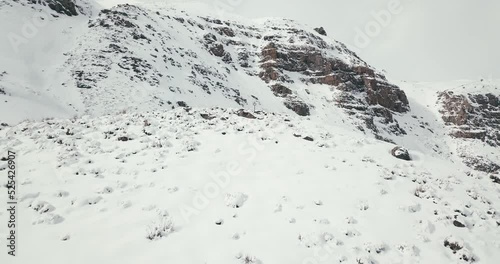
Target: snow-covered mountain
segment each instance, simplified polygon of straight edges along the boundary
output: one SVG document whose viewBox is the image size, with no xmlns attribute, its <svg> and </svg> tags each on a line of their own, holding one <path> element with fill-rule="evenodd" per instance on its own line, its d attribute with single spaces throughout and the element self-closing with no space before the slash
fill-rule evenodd
<svg viewBox="0 0 500 264">
<path fill-rule="evenodd" d="M 385 77 L 371 68 L 343 45 L 306 27 L 285 19 L 269 19 L 261 21 L 222 21 L 214 17 L 196 15 L 167 6 L 140 7 L 128 5 L 121 5 L 111 9 L 105 9 L 89 19 L 60 17 L 49 18 L 54 24 L 63 27 L 56 35 L 38 31 L 44 38 L 60 39 L 58 35 L 66 35 L 71 45 L 51 50 L 51 72 L 44 68 L 38 69 L 32 84 L 14 83 L 27 73 L 23 68 L 19 74 L 11 73 L 13 66 L 5 64 L 5 81 L 11 81 L 13 87 L 25 86 L 34 93 L 48 97 L 68 113 L 80 114 L 85 113 L 96 115 L 130 109 L 145 110 L 169 109 L 183 102 L 189 105 L 202 107 L 221 106 L 279 112 L 295 112 L 302 116 L 313 115 L 333 119 L 338 116 L 339 106 L 360 117 L 373 131 L 378 130 L 372 117 L 380 117 L 386 123 L 390 123 L 388 131 L 402 133 L 392 118 L 392 111 L 401 113 L 409 110 L 407 99 L 402 91 L 387 82 Z M 35 50 L 28 44 L 15 49 Z M 16 97 L 14 88 L 8 89 Z M 3 11 L 15 16 L 14 11 Z M 38 55 L 29 54 L 30 58 Z"/>
<path fill-rule="evenodd" d="M 0 35 L 7 36 L 0 45 L 0 128 L 2 153 L 14 148 L 19 154 L 20 209 L 19 263 L 68 263 L 135 263 L 139 262 L 210 263 L 473 263 L 496 263 L 500 258 L 500 175 L 500 82 L 492 80 L 420 83 L 387 80 L 381 72 L 370 66 L 344 45 L 332 39 L 328 33 L 284 18 L 249 20 L 176 5 L 120 5 L 106 10 L 89 1 L 55 0 L 0 1 Z M 2 162 L 0 170 L 5 172 L 7 165 Z"/>
</svg>

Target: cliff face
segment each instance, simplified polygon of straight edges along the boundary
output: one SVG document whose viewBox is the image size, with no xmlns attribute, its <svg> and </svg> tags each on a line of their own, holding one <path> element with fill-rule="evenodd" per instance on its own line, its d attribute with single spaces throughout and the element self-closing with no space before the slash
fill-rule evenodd
<svg viewBox="0 0 500 264">
<path fill-rule="evenodd" d="M 260 65 L 261 71 L 258 76 L 265 82 L 282 87 L 293 86 L 296 81 L 306 84 L 321 84 L 337 92 L 335 103 L 351 115 L 357 116 L 366 123 L 366 127 L 378 135 L 379 130 L 373 119 L 378 118 L 380 122 L 387 125 L 383 128 L 393 134 L 405 134 L 404 130 L 399 127 L 398 123 L 394 121 L 392 113 L 405 113 L 410 109 L 406 94 L 395 85 L 389 83 L 384 76 L 361 60 L 356 54 L 350 51 L 341 42 L 334 45 L 327 43 L 321 35 L 288 27 L 275 27 L 275 33 L 264 38 L 267 44 L 262 48 Z M 308 107 L 304 100 L 292 94 L 288 94 L 284 96 L 289 108 L 302 115 L 309 113 Z M 334 54 L 345 54 L 349 59 L 343 60 Z M 299 76 L 295 81 L 290 75 Z M 292 34 L 292 37 L 286 34 Z"/>
<path fill-rule="evenodd" d="M 448 90 L 438 93 L 438 101 L 440 105 L 440 113 L 445 124 L 448 127 L 449 135 L 455 139 L 464 141 L 466 144 L 477 145 L 485 145 L 497 150 L 500 146 L 500 93 L 497 86 L 482 83 L 459 87 L 458 89 Z M 466 165 L 476 170 L 493 173 L 500 170 L 500 165 L 498 161 L 493 158 L 475 153 L 464 148 L 460 153 Z"/>
<path fill-rule="evenodd" d="M 79 14 L 77 10 L 77 7 L 74 0 L 27 0 L 30 2 L 34 4 L 39 4 L 48 6 L 50 8 L 58 13 L 70 16 L 76 16 Z"/>
<path fill-rule="evenodd" d="M 481 94 L 456 94 L 451 91 L 440 92 L 439 98 L 442 102 L 443 108 L 441 111 L 443 120 L 449 126 L 453 128 L 451 135 L 458 138 L 477 139 L 482 141 L 492 146 L 500 146 L 500 97 L 491 93 Z"/>
<path fill-rule="evenodd" d="M 60 15 L 72 17 L 81 15 L 86 16 L 91 16 L 92 14 L 97 8 L 92 0 L 0 0 L 0 7 L 4 5 L 13 6 L 13 4 L 19 4 L 19 5 L 32 7 L 35 9 L 40 10 L 44 7 L 48 8 L 51 16 L 56 17 L 60 16 Z"/>
</svg>

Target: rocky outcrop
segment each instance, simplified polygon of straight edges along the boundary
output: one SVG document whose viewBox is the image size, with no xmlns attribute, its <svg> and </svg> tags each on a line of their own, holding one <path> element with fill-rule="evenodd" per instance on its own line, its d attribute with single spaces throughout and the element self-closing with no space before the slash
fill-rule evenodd
<svg viewBox="0 0 500 264">
<path fill-rule="evenodd" d="M 349 63 L 339 58 L 326 55 L 328 51 L 333 51 L 343 48 L 329 45 L 316 35 L 299 30 L 287 29 L 298 33 L 300 38 L 306 40 L 307 45 L 300 45 L 287 42 L 278 42 L 279 36 L 270 36 L 274 41 L 264 45 L 261 51 L 261 70 L 259 77 L 267 83 L 273 83 L 273 91 L 276 96 L 284 97 L 282 93 L 274 92 L 277 88 L 292 85 L 295 81 L 290 76 L 299 73 L 301 77 L 299 81 L 308 84 L 323 84 L 331 87 L 340 92 L 336 99 L 337 105 L 345 109 L 348 113 L 361 119 L 365 122 L 367 128 L 377 135 L 381 132 L 379 127 L 383 127 L 385 131 L 391 134 L 401 135 L 406 133 L 393 118 L 393 113 L 405 113 L 410 109 L 408 100 L 404 92 L 396 86 L 389 83 L 384 76 L 376 72 L 361 60 Z M 354 53 L 344 50 L 353 57 L 357 58 Z"/>
<path fill-rule="evenodd" d="M 69 16 L 76 16 L 79 14 L 77 5 L 76 5 L 74 0 L 27 0 L 29 1 L 29 3 L 42 5 L 47 6 L 51 9 L 60 14 L 63 14 Z"/>
<path fill-rule="evenodd" d="M 279 84 L 276 84 L 271 86 L 271 89 L 274 95 L 278 97 L 285 97 L 292 94 L 292 90 L 283 85 Z"/>
<path fill-rule="evenodd" d="M 327 33 L 323 27 L 321 27 L 313 29 L 319 34 L 325 36 L 327 36 Z"/>
<path fill-rule="evenodd" d="M 310 114 L 310 107 L 304 102 L 299 99 L 295 98 L 291 97 L 293 98 L 288 98 L 288 100 L 284 101 L 284 105 L 289 109 L 295 112 L 297 115 L 302 116 L 309 116 Z"/>
<path fill-rule="evenodd" d="M 480 140 L 491 146 L 500 146 L 500 97 L 491 93 L 483 94 L 456 94 L 451 91 L 447 91 L 439 93 L 439 99 L 442 107 L 441 110 L 442 118 L 446 125 L 451 128 L 450 135 L 457 138 L 474 139 Z"/>
<path fill-rule="evenodd" d="M 482 91 L 476 89 L 477 93 L 471 93 L 465 94 L 454 91 L 446 91 L 438 93 L 438 101 L 441 107 L 440 112 L 445 125 L 449 127 L 449 135 L 458 140 L 467 139 L 460 144 L 469 144 L 469 147 L 463 147 L 458 149 L 458 153 L 465 165 L 475 170 L 488 173 L 498 172 L 500 169 L 500 165 L 494 156 L 487 151 L 482 151 L 484 157 L 470 150 L 474 147 L 492 148 L 500 148 L 500 97 L 490 92 L 483 94 L 477 92 Z"/>
<path fill-rule="evenodd" d="M 464 164 L 473 169 L 479 171 L 489 173 L 496 173 L 500 171 L 500 165 L 482 156 L 465 156 L 463 155 L 462 157 Z"/>
</svg>

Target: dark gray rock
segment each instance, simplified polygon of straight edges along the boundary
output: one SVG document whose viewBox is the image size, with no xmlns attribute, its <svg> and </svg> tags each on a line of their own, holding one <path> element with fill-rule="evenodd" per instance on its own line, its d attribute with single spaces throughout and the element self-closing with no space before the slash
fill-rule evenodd
<svg viewBox="0 0 500 264">
<path fill-rule="evenodd" d="M 53 10 L 60 14 L 63 14 L 69 16 L 77 16 L 78 14 L 77 7 L 74 1 L 75 0 L 29 0 L 30 3 L 34 4 L 38 4 L 42 5 L 47 6 Z"/>
<path fill-rule="evenodd" d="M 295 100 L 291 99 L 293 100 L 288 100 L 284 102 L 284 105 L 289 109 L 295 112 L 297 115 L 302 116 L 308 116 L 310 115 L 310 111 L 309 106 L 305 103 L 301 101 L 296 99 Z"/>
<path fill-rule="evenodd" d="M 411 157 L 407 149 L 399 146 L 395 146 L 391 151 L 391 154 L 395 157 L 399 159 L 406 160 L 406 161 L 410 161 L 411 159 Z"/>
<path fill-rule="evenodd" d="M 250 119 L 256 119 L 256 118 L 253 114 L 242 109 L 241 109 L 237 111 L 236 114 L 237 115 L 241 117 L 247 118 Z"/>
<path fill-rule="evenodd" d="M 323 27 L 319 27 L 321 28 L 315 28 L 314 30 L 321 35 L 326 36 L 327 36 L 327 33 Z"/>
</svg>

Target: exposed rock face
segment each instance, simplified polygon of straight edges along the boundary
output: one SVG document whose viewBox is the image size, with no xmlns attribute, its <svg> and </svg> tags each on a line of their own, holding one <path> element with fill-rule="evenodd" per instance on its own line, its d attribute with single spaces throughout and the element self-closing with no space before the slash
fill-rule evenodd
<svg viewBox="0 0 500 264">
<path fill-rule="evenodd" d="M 279 84 L 276 84 L 271 86 L 271 90 L 272 90 L 275 96 L 281 97 L 285 97 L 292 94 L 292 92 L 290 89 L 283 85 Z"/>
<path fill-rule="evenodd" d="M 75 4 L 74 0 L 27 0 L 31 3 L 36 4 L 40 4 L 46 6 L 47 6 L 58 13 L 63 14 L 69 16 L 76 16 L 79 14 L 77 10 L 77 6 Z"/>
<path fill-rule="evenodd" d="M 310 109 L 308 105 L 302 101 L 299 100 L 295 98 L 290 98 L 284 102 L 285 106 L 296 113 L 297 114 L 301 116 L 309 116 L 310 114 Z"/>
<path fill-rule="evenodd" d="M 409 111 L 409 103 L 405 93 L 396 86 L 388 83 L 384 76 L 376 72 L 365 63 L 357 58 L 357 56 L 342 45 L 336 46 L 329 45 L 319 37 L 304 31 L 287 28 L 285 29 L 293 32 L 309 45 L 299 45 L 292 41 L 280 41 L 282 37 L 278 35 L 267 37 L 272 41 L 263 47 L 261 53 L 261 67 L 260 78 L 267 83 L 274 83 L 273 87 L 289 85 L 297 81 L 289 77 L 294 73 L 301 73 L 300 82 L 327 85 L 335 89 L 338 93 L 336 103 L 350 114 L 364 120 L 368 129 L 378 135 L 380 123 L 386 132 L 398 135 L 406 133 L 393 118 L 393 112 L 402 113 Z M 326 55 L 326 51 L 340 50 L 349 54 L 356 61 L 348 63 L 338 58 Z M 285 97 L 281 94 L 275 92 L 276 96 Z"/>
<path fill-rule="evenodd" d="M 441 111 L 443 121 L 452 128 L 451 135 L 458 138 L 475 139 L 481 140 L 491 146 L 500 146 L 500 97 L 491 93 L 485 94 L 471 94 L 465 95 L 459 94 L 455 94 L 451 91 L 446 91 L 439 94 L 439 98 L 443 107 Z"/>
<path fill-rule="evenodd" d="M 406 161 L 410 161 L 411 159 L 410 155 L 407 149 L 399 146 L 395 146 L 391 151 L 391 154 L 395 157 L 399 159 L 406 160 Z"/>
<path fill-rule="evenodd" d="M 314 30 L 321 35 L 326 36 L 327 36 L 327 34 L 324 28 L 322 27 L 318 28 L 315 28 Z"/>
<path fill-rule="evenodd" d="M 484 172 L 489 173 L 495 173 L 500 171 L 500 165 L 484 157 L 480 156 L 475 156 L 477 157 L 471 156 L 462 156 L 463 160 L 464 163 L 469 167 L 475 170 Z"/>
</svg>

